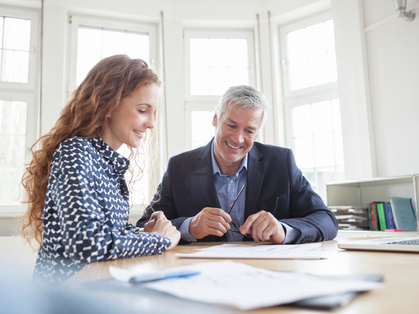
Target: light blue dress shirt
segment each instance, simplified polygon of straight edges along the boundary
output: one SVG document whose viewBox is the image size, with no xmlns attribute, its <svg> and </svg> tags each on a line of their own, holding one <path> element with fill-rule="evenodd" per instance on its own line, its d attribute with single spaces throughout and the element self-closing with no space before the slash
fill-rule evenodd
<svg viewBox="0 0 419 314">
<path fill-rule="evenodd" d="M 215 188 L 221 209 L 227 212 L 242 187 L 247 181 L 247 168 L 248 154 L 245 155 L 239 168 L 235 175 L 223 175 L 214 157 L 214 143 L 211 148 L 211 153 L 214 182 Z M 236 202 L 230 214 L 233 221 L 238 228 L 244 224 L 246 192 L 246 186 L 242 193 Z M 190 235 L 189 230 L 190 223 L 193 217 L 188 217 L 181 225 L 179 229 L 182 240 L 193 242 L 197 240 Z M 300 232 L 284 223 L 281 223 L 286 230 L 286 237 L 283 243 L 286 244 L 298 238 Z M 227 230 L 226 237 L 227 241 L 242 241 L 244 236 Z M 233 227 L 231 223 L 229 227 Z"/>
</svg>

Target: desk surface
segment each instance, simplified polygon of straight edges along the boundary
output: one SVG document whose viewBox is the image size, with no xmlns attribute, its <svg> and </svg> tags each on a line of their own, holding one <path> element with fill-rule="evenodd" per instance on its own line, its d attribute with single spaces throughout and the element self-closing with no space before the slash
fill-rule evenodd
<svg viewBox="0 0 419 314">
<path fill-rule="evenodd" d="M 348 305 L 331 312 L 335 313 L 417 313 L 419 308 L 419 299 L 416 295 L 419 285 L 419 253 L 397 253 L 350 251 L 342 250 L 337 248 L 338 241 L 346 241 L 350 239 L 340 237 L 336 240 L 323 242 L 321 247 L 323 259 L 319 260 L 261 260 L 241 259 L 235 261 L 270 270 L 285 271 L 291 271 L 321 275 L 383 274 L 385 277 L 382 288 L 359 295 Z M 198 243 L 178 246 L 173 250 L 161 255 L 125 259 L 91 264 L 69 280 L 68 284 L 78 284 L 88 281 L 110 278 L 108 270 L 110 265 L 128 269 L 135 267 L 145 267 L 151 271 L 198 263 L 216 261 L 212 259 L 183 259 L 175 257 L 175 253 L 192 253 L 194 248 L 201 248 L 221 244 L 219 243 Z M 320 311 L 280 306 L 245 312 L 250 313 L 319 313 Z M 143 302 L 147 300 L 141 295 Z M 220 308 L 216 308 L 218 313 Z"/>
</svg>

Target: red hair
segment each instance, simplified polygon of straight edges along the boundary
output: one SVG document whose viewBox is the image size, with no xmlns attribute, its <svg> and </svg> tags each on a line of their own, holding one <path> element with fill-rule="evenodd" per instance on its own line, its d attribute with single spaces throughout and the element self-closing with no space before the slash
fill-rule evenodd
<svg viewBox="0 0 419 314">
<path fill-rule="evenodd" d="M 118 108 L 122 99 L 130 95 L 141 86 L 154 83 L 160 85 L 158 77 L 142 59 L 131 59 L 125 55 L 115 55 L 102 60 L 93 67 L 78 88 L 73 92 L 71 97 L 61 112 L 60 117 L 53 128 L 46 134 L 37 140 L 31 149 L 32 155 L 32 160 L 27 166 L 21 182 L 26 192 L 24 203 L 28 203 L 28 211 L 20 218 L 22 235 L 29 243 L 34 238 L 40 246 L 42 245 L 43 213 L 52 156 L 56 148 L 62 141 L 75 136 L 83 138 L 95 138 L 101 135 L 107 114 Z M 36 151 L 34 147 L 40 147 Z"/>
</svg>

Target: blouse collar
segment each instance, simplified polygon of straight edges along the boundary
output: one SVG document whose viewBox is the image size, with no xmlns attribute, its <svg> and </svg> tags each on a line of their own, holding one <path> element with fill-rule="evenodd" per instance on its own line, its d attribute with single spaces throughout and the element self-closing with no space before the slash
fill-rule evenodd
<svg viewBox="0 0 419 314">
<path fill-rule="evenodd" d="M 100 138 L 91 138 L 89 140 L 97 151 L 113 166 L 115 174 L 119 176 L 123 176 L 129 167 L 130 161 L 126 158 L 114 150 L 108 145 Z"/>
</svg>

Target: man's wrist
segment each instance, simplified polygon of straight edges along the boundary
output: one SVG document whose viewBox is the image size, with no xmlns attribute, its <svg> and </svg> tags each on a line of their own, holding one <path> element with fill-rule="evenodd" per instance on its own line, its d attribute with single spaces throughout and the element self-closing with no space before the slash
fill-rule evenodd
<svg viewBox="0 0 419 314">
<path fill-rule="evenodd" d="M 193 217 L 189 217 L 183 221 L 178 230 L 180 231 L 181 235 L 181 239 L 184 241 L 193 242 L 198 241 L 190 234 L 189 229 L 190 231 L 190 224 Z"/>
</svg>

